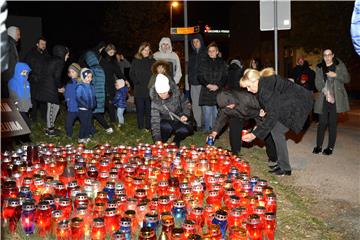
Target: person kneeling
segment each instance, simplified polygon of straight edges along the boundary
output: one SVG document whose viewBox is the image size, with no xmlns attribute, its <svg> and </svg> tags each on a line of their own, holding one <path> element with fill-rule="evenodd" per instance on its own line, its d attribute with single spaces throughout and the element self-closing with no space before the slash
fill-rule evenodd
<svg viewBox="0 0 360 240">
<path fill-rule="evenodd" d="M 170 138 L 172 134 L 175 134 L 173 141 L 179 148 L 180 142 L 193 133 L 192 125 L 189 120 L 191 113 L 191 106 L 190 104 L 177 88 L 170 90 L 170 85 L 169 80 L 164 74 L 158 74 L 156 78 L 154 87 L 150 89 L 151 105 L 151 125 L 152 135 L 155 142 L 158 141 L 166 142 Z"/>
</svg>

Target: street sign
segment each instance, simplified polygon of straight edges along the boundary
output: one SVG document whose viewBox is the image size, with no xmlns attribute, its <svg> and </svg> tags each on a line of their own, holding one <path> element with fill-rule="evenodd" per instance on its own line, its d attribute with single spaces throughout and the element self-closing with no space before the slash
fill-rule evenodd
<svg viewBox="0 0 360 240">
<path fill-rule="evenodd" d="M 185 27 L 171 28 L 170 32 L 172 35 L 177 34 L 183 35 L 190 34 L 198 33 L 200 31 L 200 27 L 199 26 L 196 26 L 192 27 Z"/>
<path fill-rule="evenodd" d="M 12 101 L 8 99 L 1 99 L 0 105 L 1 111 L 1 138 L 6 138 L 23 135 L 31 133 L 30 132 L 30 130 L 20 114 L 18 110 L 16 110 L 16 107 Z"/>
<path fill-rule="evenodd" d="M 260 31 L 270 31 L 275 29 L 275 24 L 277 25 L 276 28 L 278 30 L 287 30 L 291 29 L 291 5 L 290 0 L 260 0 Z M 276 18 L 275 20 L 275 16 L 277 16 Z"/>
</svg>

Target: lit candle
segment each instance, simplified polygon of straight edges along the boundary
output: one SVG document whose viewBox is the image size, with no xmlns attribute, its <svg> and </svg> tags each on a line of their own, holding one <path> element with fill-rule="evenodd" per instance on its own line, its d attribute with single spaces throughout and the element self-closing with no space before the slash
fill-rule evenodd
<svg viewBox="0 0 360 240">
<path fill-rule="evenodd" d="M 95 218 L 93 221 L 92 230 L 91 239 L 96 240 L 104 240 L 106 235 L 105 225 L 104 220 L 103 218 Z"/>
<path fill-rule="evenodd" d="M 274 213 L 268 212 L 269 213 L 265 213 L 265 222 L 264 229 L 265 239 L 268 240 L 274 240 L 276 225 L 276 217 Z"/>
<path fill-rule="evenodd" d="M 37 207 L 37 214 L 36 212 L 37 219 L 36 219 L 38 231 L 39 231 L 39 235 L 43 237 L 47 234 L 46 233 L 50 231 L 51 221 L 51 213 L 52 209 L 50 207 L 49 203 L 45 201 L 40 201 Z"/>
<path fill-rule="evenodd" d="M 227 212 L 221 209 L 216 211 L 214 218 L 212 221 L 212 223 L 218 225 L 220 228 L 222 234 L 222 238 L 225 238 L 228 222 L 227 219 Z"/>
<path fill-rule="evenodd" d="M 32 234 L 34 233 L 35 225 L 35 205 L 33 201 L 25 201 L 22 206 L 21 219 L 21 224 L 24 231 L 27 235 Z"/>
<path fill-rule="evenodd" d="M 118 229 L 119 227 L 119 220 L 117 215 L 116 214 L 116 209 L 114 208 L 107 208 L 105 211 L 105 215 L 104 219 L 106 227 L 106 232 L 109 234 Z"/>
<path fill-rule="evenodd" d="M 249 215 L 246 226 L 247 230 L 249 234 L 250 240 L 261 240 L 262 238 L 262 228 L 261 221 L 259 216 L 255 214 L 250 214 L 252 215 Z"/>
<path fill-rule="evenodd" d="M 71 231 L 72 239 L 83 239 L 85 234 L 84 223 L 82 218 L 81 218 L 76 217 L 71 219 Z"/>
<path fill-rule="evenodd" d="M 276 195 L 273 193 L 271 193 L 266 195 L 266 210 L 267 212 L 271 212 L 275 214 L 276 214 L 276 210 L 277 206 L 276 201 Z"/>
<path fill-rule="evenodd" d="M 68 220 L 60 220 L 57 225 L 57 229 L 56 233 L 57 237 L 58 240 L 71 240 L 72 235 L 70 225 L 70 221 Z"/>
<path fill-rule="evenodd" d="M 172 214 L 174 217 L 175 221 L 175 225 L 176 227 L 180 227 L 186 218 L 186 214 L 187 214 L 185 203 L 183 200 L 179 199 L 174 202 L 172 210 Z"/>
</svg>

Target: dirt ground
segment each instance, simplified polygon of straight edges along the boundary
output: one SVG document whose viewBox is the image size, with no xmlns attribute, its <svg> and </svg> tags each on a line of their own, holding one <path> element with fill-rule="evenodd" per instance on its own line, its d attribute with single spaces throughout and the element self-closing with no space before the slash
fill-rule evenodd
<svg viewBox="0 0 360 240">
<path fill-rule="evenodd" d="M 299 139 L 290 138 L 288 141 L 290 160 L 293 170 L 293 175 L 290 177 L 284 177 L 282 182 L 288 185 L 296 186 L 303 195 L 311 197 L 315 201 L 309 205 L 310 209 L 315 215 L 320 217 L 333 230 L 340 233 L 343 239 L 360 239 L 360 115 L 354 114 L 347 117 L 344 122 L 340 122 L 338 126 L 336 146 L 332 155 L 329 156 L 312 154 L 312 150 L 315 145 L 316 137 L 317 124 L 313 123 L 303 136 L 299 143 Z M 326 134 L 323 148 L 327 146 L 327 136 Z"/>
</svg>

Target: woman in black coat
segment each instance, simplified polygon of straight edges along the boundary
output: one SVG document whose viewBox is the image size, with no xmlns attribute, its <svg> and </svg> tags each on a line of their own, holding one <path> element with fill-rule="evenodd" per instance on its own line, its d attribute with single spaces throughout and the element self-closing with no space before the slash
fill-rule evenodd
<svg viewBox="0 0 360 240">
<path fill-rule="evenodd" d="M 254 131 L 242 137 L 242 141 L 251 142 L 257 137 L 263 140 L 270 132 L 274 140 L 277 152 L 278 160 L 278 166 L 274 168 L 272 172 L 277 175 L 291 175 L 291 167 L 289 161 L 287 145 L 285 134 L 290 129 L 297 133 L 301 131 L 308 115 L 312 111 L 313 102 L 312 93 L 306 89 L 294 83 L 275 74 L 273 68 L 266 68 L 260 72 L 253 69 L 248 69 L 244 72 L 244 76 L 240 81 L 240 86 L 255 94 L 257 93 L 260 105 L 266 113 L 265 119 L 262 123 L 258 124 Z"/>
<path fill-rule="evenodd" d="M 152 71 L 151 70 L 152 66 L 155 61 L 152 57 L 152 53 L 151 51 L 150 44 L 144 41 L 140 46 L 132 62 L 130 73 L 130 78 L 134 85 L 134 93 L 136 109 L 137 117 L 137 124 L 139 129 L 143 129 L 145 124 L 146 130 L 151 130 L 150 121 L 151 104 L 148 87 L 150 79 L 152 75 Z"/>
<path fill-rule="evenodd" d="M 115 123 L 116 121 L 116 110 L 115 105 L 111 104 L 111 100 L 114 98 L 116 90 L 114 85 L 116 79 L 125 79 L 123 74 L 117 65 L 116 62 L 115 56 L 116 50 L 115 46 L 112 44 L 108 44 L 102 52 L 101 51 L 100 58 L 100 64 L 103 69 L 105 73 L 105 107 L 108 112 L 110 119 L 111 122 Z"/>
<path fill-rule="evenodd" d="M 215 125 L 210 135 L 214 138 L 220 133 L 225 125 L 229 122 L 229 138 L 231 147 L 231 151 L 235 154 L 239 154 L 241 149 L 241 137 L 243 126 L 243 121 L 251 119 L 256 119 L 257 122 L 262 120 L 263 112 L 255 95 L 249 93 L 244 90 L 227 90 L 220 92 L 217 96 L 217 103 L 220 109 Z M 265 139 L 266 149 L 268 157 L 269 162 L 273 163 L 277 161 L 276 151 L 275 144 L 270 133 Z"/>
</svg>

